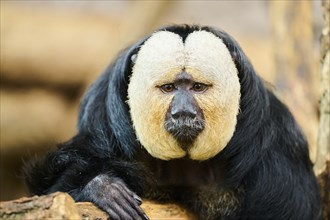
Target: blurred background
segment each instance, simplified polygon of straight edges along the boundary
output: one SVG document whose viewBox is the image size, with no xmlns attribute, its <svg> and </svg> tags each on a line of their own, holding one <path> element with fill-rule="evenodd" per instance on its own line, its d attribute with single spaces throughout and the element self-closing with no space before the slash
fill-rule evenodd
<svg viewBox="0 0 330 220">
<path fill-rule="evenodd" d="M 100 74 L 120 50 L 159 27 L 170 24 L 179 24 L 184 23 L 210 25 L 223 29 L 237 40 L 262 78 L 269 83 L 275 92 L 289 107 L 294 114 L 309 140 L 312 160 L 315 160 L 318 122 L 319 53 L 319 40 L 323 23 L 320 1 L 166 1 L 9 1 L 1 0 L 1 4 L 0 59 L 1 63 L 0 136 L 1 151 L 0 158 L 0 200 L 9 200 L 28 195 L 21 181 L 21 168 L 23 163 L 54 148 L 57 143 L 67 140 L 75 134 L 77 114 L 81 97 L 86 89 Z"/>
</svg>

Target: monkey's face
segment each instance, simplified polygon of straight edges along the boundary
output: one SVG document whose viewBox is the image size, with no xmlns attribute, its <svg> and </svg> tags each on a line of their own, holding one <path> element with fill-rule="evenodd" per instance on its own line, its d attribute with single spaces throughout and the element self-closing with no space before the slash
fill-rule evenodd
<svg viewBox="0 0 330 220">
<path fill-rule="evenodd" d="M 236 124 L 236 118 L 239 110 L 240 88 L 238 73 L 229 51 L 220 39 L 208 31 L 196 31 L 188 35 L 184 42 L 178 34 L 165 31 L 161 31 L 153 34 L 141 47 L 136 58 L 128 89 L 128 102 L 133 123 L 138 139 L 148 152 L 154 157 L 167 160 L 186 156 L 195 160 L 205 160 L 211 158 L 220 152 L 230 140 L 234 132 Z"/>
</svg>

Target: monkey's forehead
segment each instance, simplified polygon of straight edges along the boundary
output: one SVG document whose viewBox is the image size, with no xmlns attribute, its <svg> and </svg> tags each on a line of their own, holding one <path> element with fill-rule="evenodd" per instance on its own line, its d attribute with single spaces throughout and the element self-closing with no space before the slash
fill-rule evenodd
<svg viewBox="0 0 330 220">
<path fill-rule="evenodd" d="M 196 75 L 201 76 L 201 71 L 206 78 L 211 78 L 213 81 L 215 76 L 219 76 L 223 73 L 230 74 L 237 74 L 237 70 L 231 56 L 229 51 L 221 39 L 213 34 L 204 30 L 196 31 L 189 34 L 184 41 L 180 35 L 169 31 L 162 31 L 156 32 L 147 40 L 144 43 L 141 47 L 137 55 L 136 61 L 132 73 L 147 74 L 151 77 L 158 77 L 162 74 L 168 74 L 165 77 L 169 79 L 179 72 L 184 69 L 189 70 L 189 68 L 199 71 Z"/>
</svg>

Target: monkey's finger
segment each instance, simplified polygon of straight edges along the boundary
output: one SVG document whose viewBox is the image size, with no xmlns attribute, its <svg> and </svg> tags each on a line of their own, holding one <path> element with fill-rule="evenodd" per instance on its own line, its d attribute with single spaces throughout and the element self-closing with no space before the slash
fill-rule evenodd
<svg viewBox="0 0 330 220">
<path fill-rule="evenodd" d="M 108 214 L 110 218 L 110 219 L 119 220 L 120 220 L 120 218 L 118 214 L 113 210 L 112 209 L 111 207 L 107 207 L 106 209 L 105 207 L 105 210 Z"/>
<path fill-rule="evenodd" d="M 118 203 L 121 207 L 129 216 L 133 217 L 134 220 L 149 220 L 149 219 L 140 207 L 136 204 L 132 205 L 125 201 L 120 201 L 123 203 Z"/>
<path fill-rule="evenodd" d="M 127 185 L 122 184 L 118 184 L 118 188 L 119 187 L 124 191 L 131 197 L 135 199 L 135 201 L 139 204 L 137 205 L 141 205 L 142 204 L 142 200 L 138 195 L 133 192 L 127 187 L 125 186 Z"/>
<path fill-rule="evenodd" d="M 137 202 L 135 198 L 134 197 L 135 194 L 134 193 L 128 194 L 124 187 L 122 187 L 118 185 L 115 185 L 116 189 L 121 193 L 122 199 L 118 199 L 117 202 L 121 203 L 120 205 L 133 216 L 135 216 L 136 219 L 138 215 L 141 219 L 149 219 L 146 215 L 143 210 L 140 206 L 141 202 Z M 130 195 L 134 194 L 133 195 L 133 196 Z"/>
<path fill-rule="evenodd" d="M 125 198 L 130 196 L 123 193 L 118 189 L 117 189 L 119 193 L 113 201 L 113 203 L 109 203 L 110 208 L 119 215 L 121 219 L 127 219 L 146 220 L 145 214 L 144 214 L 142 208 L 142 213 L 140 213 L 137 211 L 136 210 L 137 207 L 140 208 L 135 201 L 134 201 L 132 197 L 130 202 Z"/>
<path fill-rule="evenodd" d="M 127 192 L 127 194 L 128 194 L 132 197 L 133 197 L 138 201 L 142 201 L 142 199 L 138 196 L 125 185 L 125 183 L 119 183 L 118 186 L 120 186 L 123 190 Z"/>
<path fill-rule="evenodd" d="M 109 210 L 111 213 L 115 213 L 119 218 L 117 219 L 126 219 L 124 220 L 135 219 L 140 220 L 140 218 L 136 218 L 126 211 L 123 207 L 122 203 L 120 204 L 116 202 L 109 204 Z"/>
<path fill-rule="evenodd" d="M 144 211 L 139 205 L 139 204 L 132 202 L 132 200 L 128 201 L 127 199 L 128 203 L 124 203 L 124 208 L 128 211 L 134 216 L 138 216 L 142 218 L 141 219 L 145 220 L 149 220 L 148 216 L 146 215 Z"/>
</svg>

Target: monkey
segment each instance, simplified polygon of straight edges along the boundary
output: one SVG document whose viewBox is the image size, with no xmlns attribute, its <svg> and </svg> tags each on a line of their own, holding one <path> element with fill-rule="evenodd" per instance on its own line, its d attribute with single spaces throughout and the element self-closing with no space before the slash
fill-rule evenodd
<svg viewBox="0 0 330 220">
<path fill-rule="evenodd" d="M 218 219 L 320 219 L 321 213 L 319 192 L 308 151 L 308 144 L 301 129 L 288 109 L 274 94 L 257 74 L 249 60 L 237 42 L 226 32 L 215 27 L 196 25 L 171 25 L 159 29 L 123 50 L 96 81 L 92 84 L 82 99 L 78 119 L 77 133 L 69 141 L 59 144 L 57 149 L 36 160 L 31 162 L 24 167 L 25 181 L 31 193 L 38 195 L 47 194 L 57 191 L 67 192 L 77 201 L 89 201 L 108 213 L 111 219 L 149 219 L 140 206 L 145 198 L 163 203 L 172 202 L 188 209 L 199 219 L 213 220 Z"/>
</svg>

